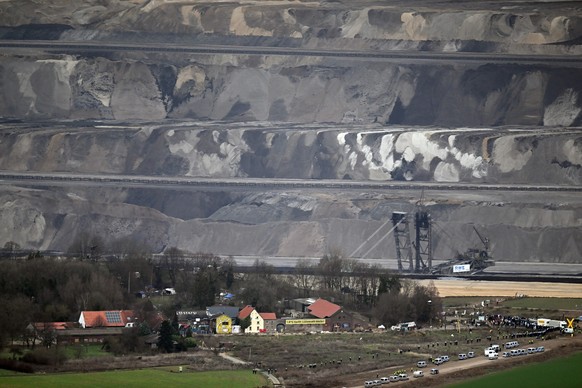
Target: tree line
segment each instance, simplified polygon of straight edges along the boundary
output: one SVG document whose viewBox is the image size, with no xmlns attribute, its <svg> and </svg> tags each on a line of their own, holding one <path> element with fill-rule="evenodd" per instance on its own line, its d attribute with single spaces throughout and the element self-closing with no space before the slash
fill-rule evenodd
<svg viewBox="0 0 582 388">
<path fill-rule="evenodd" d="M 300 260 L 292 274 L 280 274 L 272 265 L 257 259 L 251 271 L 243 274 L 236 273 L 236 262 L 231 258 L 223 258 L 207 253 L 192 254 L 170 247 L 163 255 L 155 257 L 136 246 L 124 250 L 121 255 L 105 257 L 89 242 L 85 251 L 77 257 L 64 259 L 46 258 L 39 254 L 30 255 L 24 259 L 9 258 L 0 261 L 0 341 L 14 340 L 22 336 L 27 325 L 32 322 L 76 321 L 83 310 L 99 310 L 142 309 L 141 300 L 136 298 L 136 291 L 148 291 L 152 297 L 154 291 L 172 286 L 178 293 L 158 307 L 170 320 L 179 309 L 203 309 L 218 302 L 238 306 L 251 305 L 261 312 L 275 312 L 282 317 L 286 308 L 286 300 L 302 297 L 324 297 L 348 309 L 363 313 L 378 323 L 389 324 L 410 320 L 426 322 L 437 318 L 441 310 L 440 299 L 435 288 L 422 286 L 376 266 L 343 257 L 338 253 L 327 254 L 316 263 Z M 220 299 L 220 293 L 226 290 L 236 295 L 232 300 Z"/>
</svg>

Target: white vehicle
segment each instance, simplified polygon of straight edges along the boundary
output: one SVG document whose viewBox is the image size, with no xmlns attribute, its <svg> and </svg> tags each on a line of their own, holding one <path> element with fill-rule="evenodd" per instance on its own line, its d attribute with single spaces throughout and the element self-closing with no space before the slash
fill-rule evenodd
<svg viewBox="0 0 582 388">
<path fill-rule="evenodd" d="M 432 368 L 430 372 L 432 376 L 433 375 L 439 374 L 439 370 L 436 368 Z"/>
<path fill-rule="evenodd" d="M 413 372 L 413 377 L 417 378 L 421 377 L 425 376 L 424 375 L 423 371 L 419 370 Z"/>
<path fill-rule="evenodd" d="M 490 353 L 488 356 L 489 360 L 494 360 L 498 359 L 498 353 L 494 352 L 496 353 Z"/>
<path fill-rule="evenodd" d="M 390 376 L 390 381 L 392 382 L 396 382 L 400 381 L 400 376 L 398 375 L 394 375 Z"/>
<path fill-rule="evenodd" d="M 413 321 L 410 322 L 400 323 L 396 324 L 398 325 L 391 326 L 391 330 L 396 331 L 407 331 L 411 330 L 416 329 L 416 323 Z"/>
<path fill-rule="evenodd" d="M 374 386 L 374 382 L 372 381 L 365 381 L 364 386 L 365 387 L 372 387 Z"/>
<path fill-rule="evenodd" d="M 539 352 L 544 352 L 545 348 L 542 346 L 538 346 L 540 347 L 537 347 L 536 351 Z"/>
<path fill-rule="evenodd" d="M 433 363 L 436 365 L 439 365 L 443 363 L 444 362 L 441 357 L 436 357 L 438 358 L 433 359 Z"/>
<path fill-rule="evenodd" d="M 472 351 L 471 351 L 467 353 L 467 357 L 469 358 L 473 358 L 475 357 L 475 353 Z"/>
<path fill-rule="evenodd" d="M 519 345 L 518 341 L 511 341 L 506 343 L 505 343 L 504 347 L 506 348 L 504 349 L 511 349 L 519 346 Z"/>
<path fill-rule="evenodd" d="M 386 377 L 382 377 L 381 379 L 380 377 L 380 381 L 382 384 L 386 384 L 390 382 L 390 378 Z"/>
<path fill-rule="evenodd" d="M 505 358 L 511 357 L 511 356 L 510 352 L 503 352 L 502 356 Z"/>
<path fill-rule="evenodd" d="M 536 324 L 537 322 L 537 326 L 546 327 L 551 327 L 565 329 L 567 326 L 567 322 L 565 321 L 556 320 L 544 318 L 538 318 Z"/>
<path fill-rule="evenodd" d="M 490 348 L 486 348 L 484 352 L 484 355 L 487 356 L 491 353 L 497 353 L 499 349 L 495 349 L 494 347 L 488 347 Z"/>
<path fill-rule="evenodd" d="M 403 373 L 401 373 L 400 375 L 399 373 L 400 381 L 404 381 L 409 379 L 407 374 Z"/>
<path fill-rule="evenodd" d="M 419 368 L 423 368 L 427 366 L 427 362 L 425 361 L 418 361 L 417 363 L 417 367 Z"/>
<path fill-rule="evenodd" d="M 512 349 L 510 352 L 510 356 L 515 356 L 519 355 L 519 350 L 517 349 Z"/>
<path fill-rule="evenodd" d="M 466 354 L 462 353 L 460 354 L 458 354 L 458 359 L 460 360 L 464 360 L 468 358 Z"/>
<path fill-rule="evenodd" d="M 448 362 L 450 359 L 448 355 L 443 355 L 439 357 L 441 358 L 443 362 Z"/>
<path fill-rule="evenodd" d="M 532 354 L 536 352 L 536 348 L 531 347 L 527 349 L 527 353 L 530 354 Z"/>
</svg>

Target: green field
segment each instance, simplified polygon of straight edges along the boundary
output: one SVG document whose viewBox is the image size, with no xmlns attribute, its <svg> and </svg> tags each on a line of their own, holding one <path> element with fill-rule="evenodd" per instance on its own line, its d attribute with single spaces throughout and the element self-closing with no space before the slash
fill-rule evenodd
<svg viewBox="0 0 582 388">
<path fill-rule="evenodd" d="M 267 385 L 267 380 L 261 374 L 253 374 L 250 370 L 230 371 L 190 372 L 177 373 L 178 366 L 169 368 L 155 368 L 139 370 L 84 373 L 33 375 L 21 375 L 17 377 L 4 377 L 0 374 L 0 386 L 4 388 L 11 387 L 73 387 L 157 387 L 173 387 L 177 386 L 227 388 L 235 387 L 240 388 L 252 388 Z"/>
<path fill-rule="evenodd" d="M 463 388 L 467 387 L 476 388 L 505 387 L 523 387 L 534 388 L 557 387 L 561 388 L 574 387 L 580 387 L 582 383 L 580 379 L 580 367 L 582 364 L 582 353 L 578 353 L 570 356 L 553 360 L 542 363 L 529 365 L 489 375 L 476 379 L 469 380 L 458 384 L 452 385 L 449 387 Z"/>
</svg>

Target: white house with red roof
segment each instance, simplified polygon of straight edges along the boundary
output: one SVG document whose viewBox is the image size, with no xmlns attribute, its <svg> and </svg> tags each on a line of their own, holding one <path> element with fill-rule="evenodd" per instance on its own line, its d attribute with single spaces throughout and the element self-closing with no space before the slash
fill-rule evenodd
<svg viewBox="0 0 582 388">
<path fill-rule="evenodd" d="M 259 333 L 274 332 L 275 330 L 277 318 L 275 313 L 267 312 L 259 313 L 254 307 L 247 305 L 239 312 L 238 317 L 240 319 L 245 319 L 250 316 L 250 324 L 245 331 L 245 333 Z"/>
<path fill-rule="evenodd" d="M 130 326 L 135 322 L 134 317 L 134 312 L 131 310 L 116 310 L 112 311 L 82 311 L 79 318 L 79 324 L 84 328 L 92 328 L 123 327 Z"/>
</svg>

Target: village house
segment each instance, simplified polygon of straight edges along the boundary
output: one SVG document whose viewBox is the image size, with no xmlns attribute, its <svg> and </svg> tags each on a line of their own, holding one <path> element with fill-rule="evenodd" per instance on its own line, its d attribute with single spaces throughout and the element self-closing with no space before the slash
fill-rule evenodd
<svg viewBox="0 0 582 388">
<path fill-rule="evenodd" d="M 231 334 L 232 332 L 232 318 L 231 318 L 225 314 L 221 314 L 220 316 L 216 317 L 216 331 L 215 329 L 216 334 Z"/>
<path fill-rule="evenodd" d="M 309 315 L 313 317 L 326 320 L 324 331 L 345 331 L 364 330 L 369 328 L 370 326 L 369 322 L 353 313 L 345 310 L 340 306 L 320 298 L 311 305 L 307 309 Z"/>
<path fill-rule="evenodd" d="M 211 323 L 211 318 L 206 310 L 182 310 L 180 311 L 176 311 L 177 316 L 179 325 L 179 330 L 181 335 L 185 336 L 189 329 L 192 334 L 209 334 L 212 332 Z"/>
<path fill-rule="evenodd" d="M 246 328 L 245 333 L 272 333 L 276 332 L 277 322 L 277 318 L 275 313 L 259 313 L 254 307 L 246 305 L 240 312 L 238 316 L 239 320 L 243 320 L 250 316 L 250 325 Z"/>
<path fill-rule="evenodd" d="M 133 310 L 117 310 L 113 311 L 82 311 L 78 321 L 82 328 L 102 328 L 125 327 L 132 327 L 135 325 L 134 314 Z"/>
</svg>

